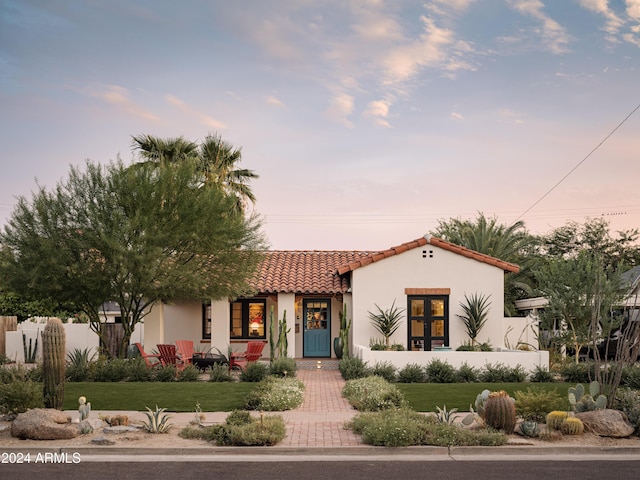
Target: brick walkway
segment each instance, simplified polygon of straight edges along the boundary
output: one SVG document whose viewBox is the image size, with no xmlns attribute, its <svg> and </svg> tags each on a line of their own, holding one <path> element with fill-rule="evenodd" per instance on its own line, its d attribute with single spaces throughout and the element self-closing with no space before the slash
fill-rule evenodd
<svg viewBox="0 0 640 480">
<path fill-rule="evenodd" d="M 299 369 L 296 377 L 305 383 L 305 398 L 302 406 L 295 410 L 282 413 L 287 423 L 287 437 L 278 445 L 294 447 L 333 447 L 362 445 L 360 439 L 351 431 L 344 428 L 345 422 L 350 420 L 356 412 L 342 396 L 341 392 L 345 382 L 338 371 L 334 369 Z"/>
</svg>

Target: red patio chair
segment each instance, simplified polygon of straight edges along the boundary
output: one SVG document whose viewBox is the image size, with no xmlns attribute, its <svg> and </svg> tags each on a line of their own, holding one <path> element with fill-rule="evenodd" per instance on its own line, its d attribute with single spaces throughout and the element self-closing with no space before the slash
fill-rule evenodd
<svg viewBox="0 0 640 480">
<path fill-rule="evenodd" d="M 146 353 L 141 343 L 137 342 L 135 344 L 139 351 L 141 356 L 144 360 L 147 367 L 153 367 L 161 365 L 160 355 L 150 354 Z"/>
<path fill-rule="evenodd" d="M 177 370 L 182 370 L 186 365 L 178 355 L 177 356 L 176 346 L 172 344 L 158 344 L 157 346 L 160 353 L 160 360 L 163 366 L 171 365 L 175 366 Z"/>
<path fill-rule="evenodd" d="M 183 363 L 188 364 L 192 364 L 192 360 L 194 355 L 194 342 L 190 340 L 176 340 L 176 346 L 177 354 L 181 359 Z"/>
<path fill-rule="evenodd" d="M 260 359 L 266 342 L 258 341 L 251 341 L 247 343 L 247 348 L 245 352 L 235 352 L 230 354 L 229 365 L 230 370 L 237 366 L 240 370 L 244 370 L 249 362 L 254 362 Z"/>
</svg>

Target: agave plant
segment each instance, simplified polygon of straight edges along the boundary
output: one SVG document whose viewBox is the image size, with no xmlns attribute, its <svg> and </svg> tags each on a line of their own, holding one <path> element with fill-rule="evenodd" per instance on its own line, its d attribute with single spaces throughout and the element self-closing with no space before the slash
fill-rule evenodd
<svg viewBox="0 0 640 480">
<path fill-rule="evenodd" d="M 164 413 L 166 411 L 166 407 L 161 409 L 156 405 L 155 412 L 148 407 L 146 413 L 149 422 L 143 422 L 143 426 L 147 432 L 156 434 L 159 433 L 167 433 L 173 425 L 170 423 L 168 423 L 170 416 Z"/>
<path fill-rule="evenodd" d="M 460 302 L 460 306 L 465 314 L 461 315 L 457 315 L 463 322 L 473 345 L 477 344 L 476 338 L 488 319 L 489 305 L 489 300 L 490 296 L 480 295 L 475 293 L 469 297 L 465 294 L 465 302 Z"/>
<path fill-rule="evenodd" d="M 454 424 L 458 410 L 457 408 L 453 408 L 448 411 L 445 404 L 442 409 L 438 406 L 436 406 L 437 411 L 436 415 L 436 419 L 439 424 L 445 424 L 450 425 Z"/>
<path fill-rule="evenodd" d="M 368 312 L 371 323 L 380 334 L 382 334 L 385 339 L 386 349 L 390 350 L 390 338 L 397 330 L 400 326 L 402 319 L 403 310 L 395 306 L 395 299 L 391 306 L 388 310 L 383 310 L 376 304 L 374 304 L 378 311 L 377 313 Z"/>
</svg>

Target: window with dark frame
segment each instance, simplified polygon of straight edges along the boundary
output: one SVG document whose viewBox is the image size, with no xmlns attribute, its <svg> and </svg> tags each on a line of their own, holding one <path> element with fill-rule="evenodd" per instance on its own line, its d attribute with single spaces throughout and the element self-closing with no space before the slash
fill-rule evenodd
<svg viewBox="0 0 640 480">
<path fill-rule="evenodd" d="M 230 308 L 230 339 L 266 339 L 266 299 L 241 299 L 231 303 Z"/>
<path fill-rule="evenodd" d="M 202 339 L 211 339 L 211 327 L 212 317 L 211 313 L 212 311 L 212 307 L 210 302 L 206 303 L 203 303 L 202 308 Z"/>
<path fill-rule="evenodd" d="M 449 340 L 448 296 L 436 295 L 410 295 L 408 298 L 409 326 L 408 339 L 408 349 L 415 351 L 429 351 L 439 347 L 449 346 Z"/>
</svg>

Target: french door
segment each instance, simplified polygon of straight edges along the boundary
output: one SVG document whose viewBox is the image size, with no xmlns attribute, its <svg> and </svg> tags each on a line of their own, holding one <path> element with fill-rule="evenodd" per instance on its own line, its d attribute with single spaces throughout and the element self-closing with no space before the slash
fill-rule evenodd
<svg viewBox="0 0 640 480">
<path fill-rule="evenodd" d="M 407 312 L 409 312 L 408 348 L 413 351 L 426 350 L 430 351 L 438 347 L 449 346 L 449 299 L 448 295 L 409 295 L 408 302 Z"/>
</svg>

